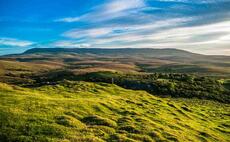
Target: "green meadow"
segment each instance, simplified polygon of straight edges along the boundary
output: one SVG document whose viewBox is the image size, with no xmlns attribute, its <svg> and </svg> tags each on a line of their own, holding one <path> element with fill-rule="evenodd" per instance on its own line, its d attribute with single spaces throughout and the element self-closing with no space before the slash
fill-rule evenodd
<svg viewBox="0 0 230 142">
<path fill-rule="evenodd" d="M 115 141 L 136 142 L 143 141 L 147 142 L 174 141 L 184 142 L 189 141 L 200 142 L 206 142 L 210 141 L 217 142 L 230 142 L 230 105 L 227 103 L 222 103 L 217 101 L 196 99 L 196 98 L 189 99 L 185 98 L 164 98 L 155 96 L 144 91 L 136 91 L 122 88 L 113 84 L 101 83 L 93 83 L 81 81 L 61 81 L 55 85 L 44 85 L 39 87 L 29 88 L 25 88 L 14 85 L 0 83 L 0 141 L 31 142 L 45 142 L 49 141 L 58 142 L 82 142 L 80 141 L 94 142 L 107 141 L 111 142 Z"/>
</svg>

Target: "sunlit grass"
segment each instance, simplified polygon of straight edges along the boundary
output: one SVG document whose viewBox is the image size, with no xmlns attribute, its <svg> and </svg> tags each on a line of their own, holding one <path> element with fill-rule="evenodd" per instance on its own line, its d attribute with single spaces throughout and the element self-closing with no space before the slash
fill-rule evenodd
<svg viewBox="0 0 230 142">
<path fill-rule="evenodd" d="M 0 135 L 0 141 L 97 141 L 164 141 L 195 141 L 216 141 L 227 142 L 230 138 L 230 105 L 211 101 L 192 99 L 182 99 L 160 98 L 149 94 L 143 91 L 136 91 L 124 89 L 115 85 L 100 83 L 76 82 L 64 81 L 58 85 L 52 86 L 44 86 L 32 89 L 18 87 L 0 83 L 0 122 L 1 126 Z"/>
</svg>

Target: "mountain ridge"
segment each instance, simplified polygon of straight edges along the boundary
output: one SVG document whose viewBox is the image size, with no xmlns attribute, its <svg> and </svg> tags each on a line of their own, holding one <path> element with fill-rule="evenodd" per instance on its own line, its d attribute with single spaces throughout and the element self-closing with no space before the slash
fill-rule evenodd
<svg viewBox="0 0 230 142">
<path fill-rule="evenodd" d="M 73 52 L 71 53 L 86 53 L 103 54 L 111 54 L 118 53 L 133 54 L 137 52 L 138 52 L 139 55 L 142 50 L 142 52 L 151 53 L 149 52 L 154 53 L 154 52 L 158 53 L 160 52 L 166 54 L 170 53 L 185 54 L 202 55 L 202 54 L 193 53 L 188 51 L 172 48 L 161 49 L 151 48 L 109 48 L 111 49 L 105 48 L 33 48 L 24 52 L 23 54 L 43 53 L 56 53 L 60 52 L 67 53 Z"/>
</svg>

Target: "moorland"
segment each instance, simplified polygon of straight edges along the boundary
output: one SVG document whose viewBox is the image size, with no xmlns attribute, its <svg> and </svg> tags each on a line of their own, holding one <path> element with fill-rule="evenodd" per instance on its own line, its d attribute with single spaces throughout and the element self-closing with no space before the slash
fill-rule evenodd
<svg viewBox="0 0 230 142">
<path fill-rule="evenodd" d="M 230 136 L 230 56 L 215 56 L 198 54 L 176 49 L 95 49 L 45 48 L 33 48 L 21 54 L 0 56 L 0 141 L 36 141 L 40 142 L 53 141 L 139 141 L 195 141 L 214 141 L 229 142 Z"/>
</svg>

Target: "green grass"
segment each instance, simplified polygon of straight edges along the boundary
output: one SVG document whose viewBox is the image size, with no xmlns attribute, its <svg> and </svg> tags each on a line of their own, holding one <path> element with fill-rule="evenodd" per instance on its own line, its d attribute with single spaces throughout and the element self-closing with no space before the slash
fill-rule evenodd
<svg viewBox="0 0 230 142">
<path fill-rule="evenodd" d="M 192 141 L 196 142 L 201 141 L 216 141 L 227 142 L 230 138 L 230 105 L 207 100 L 187 99 L 159 98 L 142 91 L 136 91 L 124 89 L 115 85 L 103 83 L 73 82 L 65 81 L 53 86 L 44 86 L 37 88 L 23 88 L 0 83 L 0 141 L 39 141 L 64 141 L 62 142 L 75 141 L 128 141 L 132 142 L 137 141 L 144 141 L 148 142 L 155 141 Z"/>
</svg>

